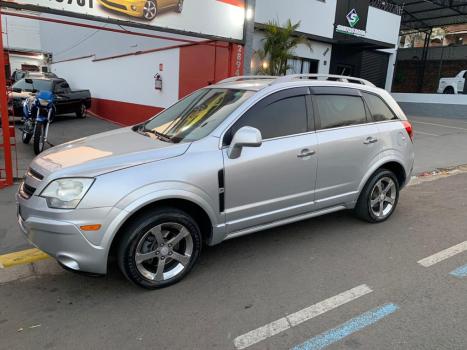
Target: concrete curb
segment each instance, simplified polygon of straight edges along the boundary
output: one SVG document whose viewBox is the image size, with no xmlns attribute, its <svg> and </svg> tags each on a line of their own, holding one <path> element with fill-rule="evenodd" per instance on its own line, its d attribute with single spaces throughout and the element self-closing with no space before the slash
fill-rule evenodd
<svg viewBox="0 0 467 350">
<path fill-rule="evenodd" d="M 416 176 L 413 176 L 407 186 L 414 186 L 423 183 L 433 181 L 452 176 L 467 173 L 467 163 L 466 165 L 462 165 L 446 168 L 439 169 Z"/>
<path fill-rule="evenodd" d="M 0 268 L 0 285 L 10 282 L 47 275 L 56 275 L 64 272 L 63 267 L 62 269 L 54 259 L 47 259 L 27 264 L 14 266 L 9 268 Z"/>
</svg>

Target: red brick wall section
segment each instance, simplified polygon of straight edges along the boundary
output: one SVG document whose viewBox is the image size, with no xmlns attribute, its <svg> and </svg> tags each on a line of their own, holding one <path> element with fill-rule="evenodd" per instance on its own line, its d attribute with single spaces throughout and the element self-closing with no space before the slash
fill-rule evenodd
<svg viewBox="0 0 467 350">
<path fill-rule="evenodd" d="M 394 82 L 392 92 L 405 92 L 412 93 L 417 92 L 417 75 L 419 71 L 419 62 L 414 60 L 410 61 L 398 61 L 396 67 Z M 438 88 L 439 80 L 439 76 L 440 60 L 426 61 L 423 87 L 422 92 L 425 93 L 436 93 Z M 448 77 L 454 77 L 462 70 L 467 69 L 466 60 L 453 60 L 451 61 L 443 61 L 441 68 L 441 78 Z"/>
<path fill-rule="evenodd" d="M 92 98 L 92 105 L 90 109 L 91 112 L 101 118 L 117 123 L 117 124 L 126 126 L 136 124 L 148 119 L 163 110 L 163 108 L 130 103 L 111 100 L 95 98 Z"/>
</svg>

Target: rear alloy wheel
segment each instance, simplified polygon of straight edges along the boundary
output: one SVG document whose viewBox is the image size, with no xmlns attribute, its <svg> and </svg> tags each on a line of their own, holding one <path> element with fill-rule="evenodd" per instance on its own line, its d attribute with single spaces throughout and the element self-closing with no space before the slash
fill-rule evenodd
<svg viewBox="0 0 467 350">
<path fill-rule="evenodd" d="M 144 6 L 143 11 L 143 17 L 147 20 L 152 20 L 156 17 L 158 12 L 157 5 L 157 4 L 155 0 L 147 0 Z"/>
<path fill-rule="evenodd" d="M 177 13 L 181 13 L 183 10 L 183 0 L 179 0 L 177 4 L 176 11 Z"/>
<path fill-rule="evenodd" d="M 359 218 L 372 223 L 382 222 L 388 219 L 392 214 L 397 206 L 399 195 L 399 186 L 398 181 L 394 173 L 388 170 L 382 169 L 375 173 L 365 186 L 360 196 L 355 208 L 355 212 Z"/>
<path fill-rule="evenodd" d="M 173 208 L 166 208 L 147 213 L 132 223 L 127 229 L 128 234 L 120 243 L 118 258 L 120 268 L 127 278 L 138 285 L 148 289 L 156 289 L 171 285 L 181 280 L 192 268 L 200 255 L 201 247 L 201 234 L 196 223 L 188 214 Z"/>
</svg>

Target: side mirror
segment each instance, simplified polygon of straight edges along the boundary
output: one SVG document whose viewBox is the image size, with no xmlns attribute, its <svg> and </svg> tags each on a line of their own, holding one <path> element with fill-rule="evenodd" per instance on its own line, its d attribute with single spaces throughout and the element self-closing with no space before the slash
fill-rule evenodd
<svg viewBox="0 0 467 350">
<path fill-rule="evenodd" d="M 257 147 L 261 146 L 262 142 L 262 138 L 261 133 L 258 129 L 252 127 L 246 126 L 241 128 L 236 132 L 228 149 L 228 156 L 231 160 L 240 157 L 243 147 Z"/>
<path fill-rule="evenodd" d="M 22 91 L 22 89 L 20 88 L 13 88 L 13 90 L 12 88 L 13 92 L 17 93 L 21 93 Z"/>
<path fill-rule="evenodd" d="M 29 78 L 26 78 L 25 81 L 27 84 L 33 84 L 33 80 Z"/>
</svg>

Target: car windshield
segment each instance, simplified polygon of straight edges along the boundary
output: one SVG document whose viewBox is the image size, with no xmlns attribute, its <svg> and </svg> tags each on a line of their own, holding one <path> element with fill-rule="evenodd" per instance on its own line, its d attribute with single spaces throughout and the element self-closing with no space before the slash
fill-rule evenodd
<svg viewBox="0 0 467 350">
<path fill-rule="evenodd" d="M 212 131 L 239 106 L 255 93 L 254 91 L 216 88 L 206 88 L 193 93 L 162 112 L 144 124 L 140 126 L 139 131 L 151 133 L 163 140 L 176 143 L 183 142 L 190 142 L 198 140 L 206 136 Z"/>
<path fill-rule="evenodd" d="M 14 84 L 12 87 L 14 89 L 31 92 L 34 90 L 41 91 L 45 90 L 47 91 L 51 91 L 52 87 L 52 81 L 43 79 L 31 79 L 33 83 L 33 84 L 26 82 L 26 79 L 22 79 Z"/>
</svg>

